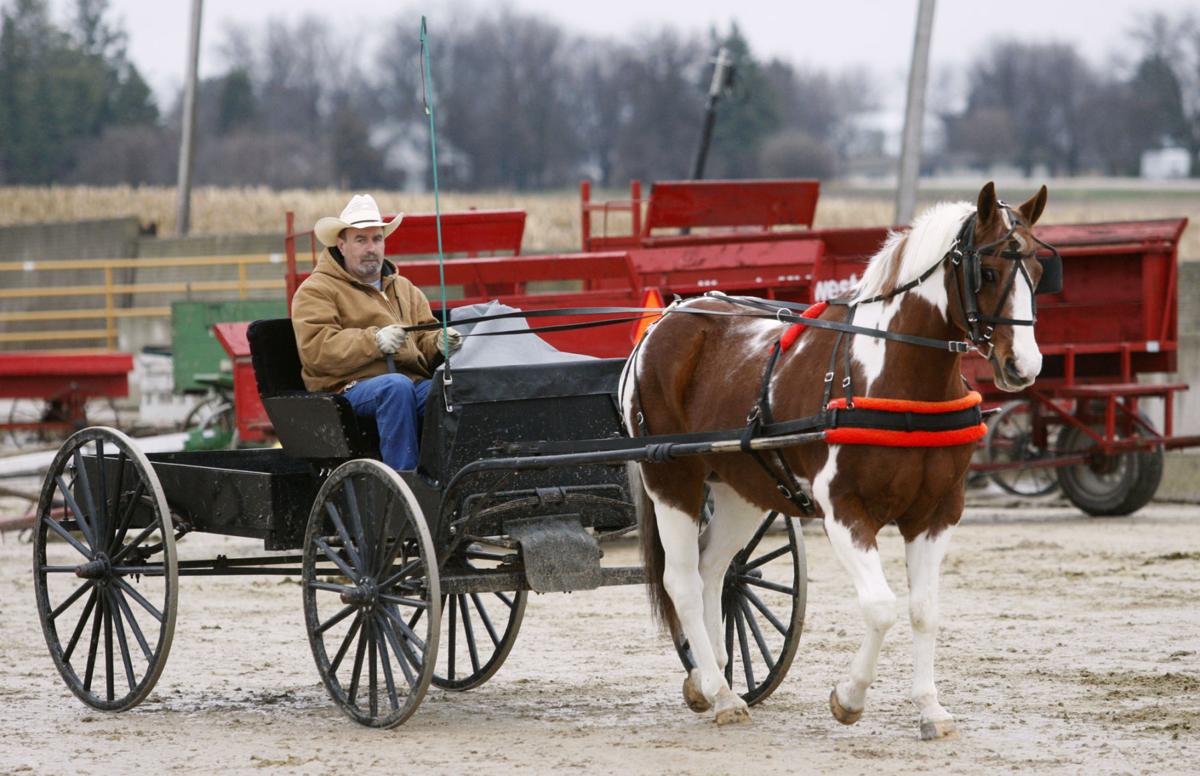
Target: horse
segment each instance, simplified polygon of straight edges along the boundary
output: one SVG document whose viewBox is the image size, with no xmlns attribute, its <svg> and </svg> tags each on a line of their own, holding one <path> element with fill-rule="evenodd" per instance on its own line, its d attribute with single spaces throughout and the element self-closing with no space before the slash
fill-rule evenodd
<svg viewBox="0 0 1200 776">
<path fill-rule="evenodd" d="M 774 317 L 750 314 L 736 299 L 710 295 L 674 303 L 646 333 L 626 364 L 619 391 L 622 416 L 630 436 L 706 432 L 743 427 L 765 399 L 777 420 L 821 415 L 831 384 L 857 396 L 921 402 L 954 402 L 968 396 L 958 344 L 980 351 L 990 362 L 997 388 L 1014 393 L 1031 385 L 1043 363 L 1033 331 L 1034 299 L 1043 271 L 1032 229 L 1046 206 L 1046 186 L 1016 209 L 997 199 L 994 184 L 987 183 L 974 202 L 940 203 L 916 219 L 909 230 L 891 233 L 873 258 L 850 298 L 828 306 L 817 318 L 888 333 L 889 339 L 807 326 L 786 352 L 771 356 L 786 328 Z M 838 721 L 849 726 L 861 718 L 885 634 L 896 621 L 896 597 L 885 579 L 876 540 L 881 527 L 895 521 L 905 542 L 913 642 L 912 700 L 919 712 L 922 739 L 957 736 L 954 718 L 939 702 L 934 676 L 940 566 L 964 507 L 965 481 L 975 441 L 941 446 L 918 447 L 814 442 L 788 447 L 772 467 L 748 452 L 709 454 L 631 465 L 648 586 L 654 612 L 675 638 L 687 637 L 696 662 L 684 682 L 684 698 L 695 712 L 714 710 L 718 725 L 749 720 L 747 704 L 726 683 L 723 672 L 728 659 L 722 635 L 721 590 L 726 567 L 771 510 L 795 516 L 800 510 L 780 483 L 784 466 L 811 482 L 812 506 L 855 589 L 867 631 L 846 675 L 830 692 L 830 710 Z M 708 485 L 714 507 L 702 543 L 699 520 Z M 913 344 L 917 336 L 951 345 L 941 351 Z"/>
</svg>

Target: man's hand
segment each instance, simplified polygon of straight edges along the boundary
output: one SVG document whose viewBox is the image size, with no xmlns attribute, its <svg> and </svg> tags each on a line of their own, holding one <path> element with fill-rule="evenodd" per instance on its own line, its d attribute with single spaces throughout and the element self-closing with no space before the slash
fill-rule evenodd
<svg viewBox="0 0 1200 776">
<path fill-rule="evenodd" d="M 462 334 L 453 328 L 449 328 L 438 334 L 437 343 L 437 349 L 441 352 L 447 352 L 447 339 L 449 344 L 449 353 L 457 352 L 462 346 Z"/>
<path fill-rule="evenodd" d="M 390 355 L 396 353 L 408 338 L 408 333 L 403 326 L 397 324 L 393 324 L 380 329 L 376 333 L 375 338 L 377 346 L 382 353 L 386 355 Z"/>
</svg>

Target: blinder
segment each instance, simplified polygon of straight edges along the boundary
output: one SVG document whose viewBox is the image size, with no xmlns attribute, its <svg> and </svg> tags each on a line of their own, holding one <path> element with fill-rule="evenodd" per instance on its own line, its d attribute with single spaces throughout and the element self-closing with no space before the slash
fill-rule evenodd
<svg viewBox="0 0 1200 776">
<path fill-rule="evenodd" d="M 1061 256 L 1055 251 L 1051 256 L 1037 257 L 1043 271 L 1034 294 L 1052 294 L 1061 293 L 1063 286 L 1063 273 Z"/>
</svg>

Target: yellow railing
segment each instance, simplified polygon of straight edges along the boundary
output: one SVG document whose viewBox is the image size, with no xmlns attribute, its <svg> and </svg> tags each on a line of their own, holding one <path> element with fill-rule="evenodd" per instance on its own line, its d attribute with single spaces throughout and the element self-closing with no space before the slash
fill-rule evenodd
<svg viewBox="0 0 1200 776">
<path fill-rule="evenodd" d="M 251 279 L 247 268 L 255 265 L 284 264 L 283 254 L 248 255 L 157 258 L 68 260 L 62 261 L 18 261 L 0 262 L 0 323 L 27 322 L 103 321 L 103 328 L 0 332 L 0 350 L 7 343 L 82 341 L 105 341 L 104 349 L 117 350 L 117 320 L 128 318 L 170 318 L 171 306 L 117 306 L 116 295 L 178 294 L 190 296 L 195 293 L 236 292 L 239 299 L 245 299 L 251 290 L 284 290 L 285 278 Z M 201 268 L 206 276 L 222 267 L 237 267 L 237 280 L 158 280 L 143 282 L 114 282 L 114 270 L 129 269 L 145 270 L 189 267 Z M 97 271 L 102 273 L 102 282 L 84 285 L 12 287 L 13 283 L 4 281 L 14 273 L 60 273 L 64 271 Z M 41 310 L 5 311 L 3 300 L 41 298 L 51 298 L 96 297 L 96 304 L 78 307 Z"/>
</svg>

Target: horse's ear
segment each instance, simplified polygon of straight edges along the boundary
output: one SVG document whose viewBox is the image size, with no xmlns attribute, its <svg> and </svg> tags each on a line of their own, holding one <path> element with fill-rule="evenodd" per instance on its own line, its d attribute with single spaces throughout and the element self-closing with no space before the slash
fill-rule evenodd
<svg viewBox="0 0 1200 776">
<path fill-rule="evenodd" d="M 1024 223 L 1029 226 L 1034 225 L 1042 213 L 1046 204 L 1048 193 L 1046 186 L 1042 185 L 1039 191 L 1029 200 L 1019 207 L 1019 212 Z"/>
<path fill-rule="evenodd" d="M 982 187 L 977 200 L 977 218 L 980 227 L 984 227 L 989 224 L 997 212 L 997 201 L 994 183 L 990 181 Z"/>
</svg>

